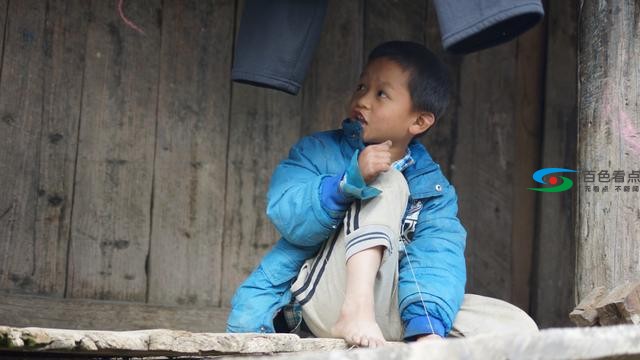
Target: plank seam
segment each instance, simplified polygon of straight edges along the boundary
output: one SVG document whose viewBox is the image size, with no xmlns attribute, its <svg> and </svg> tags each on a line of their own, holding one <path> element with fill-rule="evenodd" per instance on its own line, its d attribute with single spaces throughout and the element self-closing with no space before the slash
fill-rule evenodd
<svg viewBox="0 0 640 360">
<path fill-rule="evenodd" d="M 150 256 L 153 233 L 154 206 L 155 192 L 156 159 L 157 157 L 158 133 L 159 115 L 159 108 L 160 84 L 162 76 L 162 70 L 163 38 L 164 18 L 163 20 L 165 1 L 161 0 L 160 7 L 160 18 L 162 19 L 159 31 L 160 43 L 160 48 L 158 54 L 159 65 L 158 68 L 158 75 L 156 85 L 156 99 L 155 118 L 154 141 L 154 149 L 152 166 L 153 172 L 152 172 L 150 200 L 149 223 L 149 236 L 147 254 L 145 260 L 145 274 L 146 280 L 145 299 L 145 303 L 149 303 L 150 287 L 150 273 L 149 269 L 150 261 Z"/>
<path fill-rule="evenodd" d="M 84 64 L 82 72 L 82 76 L 80 92 L 80 101 L 78 115 L 76 146 L 74 164 L 73 178 L 71 190 L 71 202 L 69 219 L 68 238 L 66 259 L 65 280 L 63 298 L 67 298 L 68 294 L 69 273 L 70 263 L 70 255 L 72 242 L 73 216 L 75 205 L 75 194 L 77 175 L 79 151 L 83 107 L 86 69 L 87 64 L 86 61 L 87 54 L 86 50 L 87 46 L 87 41 L 89 41 L 89 36 L 87 35 L 85 39 L 85 43 Z M 87 22 L 87 33 L 89 32 L 91 23 Z"/>
</svg>

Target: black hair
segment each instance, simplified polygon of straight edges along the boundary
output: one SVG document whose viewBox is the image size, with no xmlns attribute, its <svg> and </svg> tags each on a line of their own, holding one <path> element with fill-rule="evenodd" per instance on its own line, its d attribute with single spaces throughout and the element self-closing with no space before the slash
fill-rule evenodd
<svg viewBox="0 0 640 360">
<path fill-rule="evenodd" d="M 381 44 L 371 51 L 368 57 L 369 63 L 378 58 L 385 58 L 396 62 L 406 71 L 410 71 L 409 90 L 414 110 L 432 112 L 435 118 L 439 119 L 445 111 L 449 101 L 450 93 L 450 82 L 447 68 L 437 57 L 434 53 L 421 44 L 408 41 L 390 41 Z"/>
</svg>

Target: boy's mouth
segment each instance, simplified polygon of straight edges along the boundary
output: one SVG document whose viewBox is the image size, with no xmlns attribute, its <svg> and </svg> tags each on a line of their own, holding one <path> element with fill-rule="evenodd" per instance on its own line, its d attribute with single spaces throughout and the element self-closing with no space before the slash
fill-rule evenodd
<svg viewBox="0 0 640 360">
<path fill-rule="evenodd" d="M 357 111 L 353 111 L 351 117 L 354 120 L 359 121 L 362 125 L 367 124 L 367 122 L 364 116 L 361 112 Z"/>
</svg>

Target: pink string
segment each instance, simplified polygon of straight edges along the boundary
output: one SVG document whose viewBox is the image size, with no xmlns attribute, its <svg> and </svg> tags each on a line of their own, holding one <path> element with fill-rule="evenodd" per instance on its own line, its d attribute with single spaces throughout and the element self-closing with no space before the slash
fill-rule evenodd
<svg viewBox="0 0 640 360">
<path fill-rule="evenodd" d="M 124 22 L 126 25 L 144 35 L 144 31 L 137 26 L 126 17 L 123 12 L 123 6 L 124 0 L 119 0 L 118 7 L 118 11 L 121 18 Z"/>
</svg>

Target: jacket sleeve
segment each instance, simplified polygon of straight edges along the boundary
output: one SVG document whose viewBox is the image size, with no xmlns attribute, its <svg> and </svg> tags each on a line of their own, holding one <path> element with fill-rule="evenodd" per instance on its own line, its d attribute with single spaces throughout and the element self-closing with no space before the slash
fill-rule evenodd
<svg viewBox="0 0 640 360">
<path fill-rule="evenodd" d="M 417 223 L 413 239 L 405 248 L 406 255 L 401 258 L 400 265 L 399 287 L 401 316 L 406 327 L 412 325 L 411 333 L 421 333 L 414 328 L 416 323 L 426 323 L 418 318 L 426 317 L 424 313 L 423 300 L 429 316 L 443 325 L 445 335 L 450 331 L 454 320 L 463 300 L 466 280 L 466 268 L 464 254 L 467 233 L 457 217 L 457 198 L 454 187 L 446 183 L 441 193 L 443 194 L 426 198 Z M 423 333 L 441 333 L 442 330 L 425 328 Z"/>
<path fill-rule="evenodd" d="M 329 164 L 330 161 L 343 161 L 342 155 L 336 142 L 308 135 L 292 147 L 287 158 L 279 164 L 273 174 L 267 196 L 267 215 L 281 235 L 288 241 L 299 246 L 315 246 L 327 239 L 343 219 L 350 200 L 371 198 L 379 193 L 377 189 L 367 186 L 361 176 L 357 165 L 358 151 L 354 153 L 349 164 Z M 328 168 L 334 168 L 335 173 L 328 173 Z M 347 180 L 339 184 L 343 178 Z"/>
</svg>

